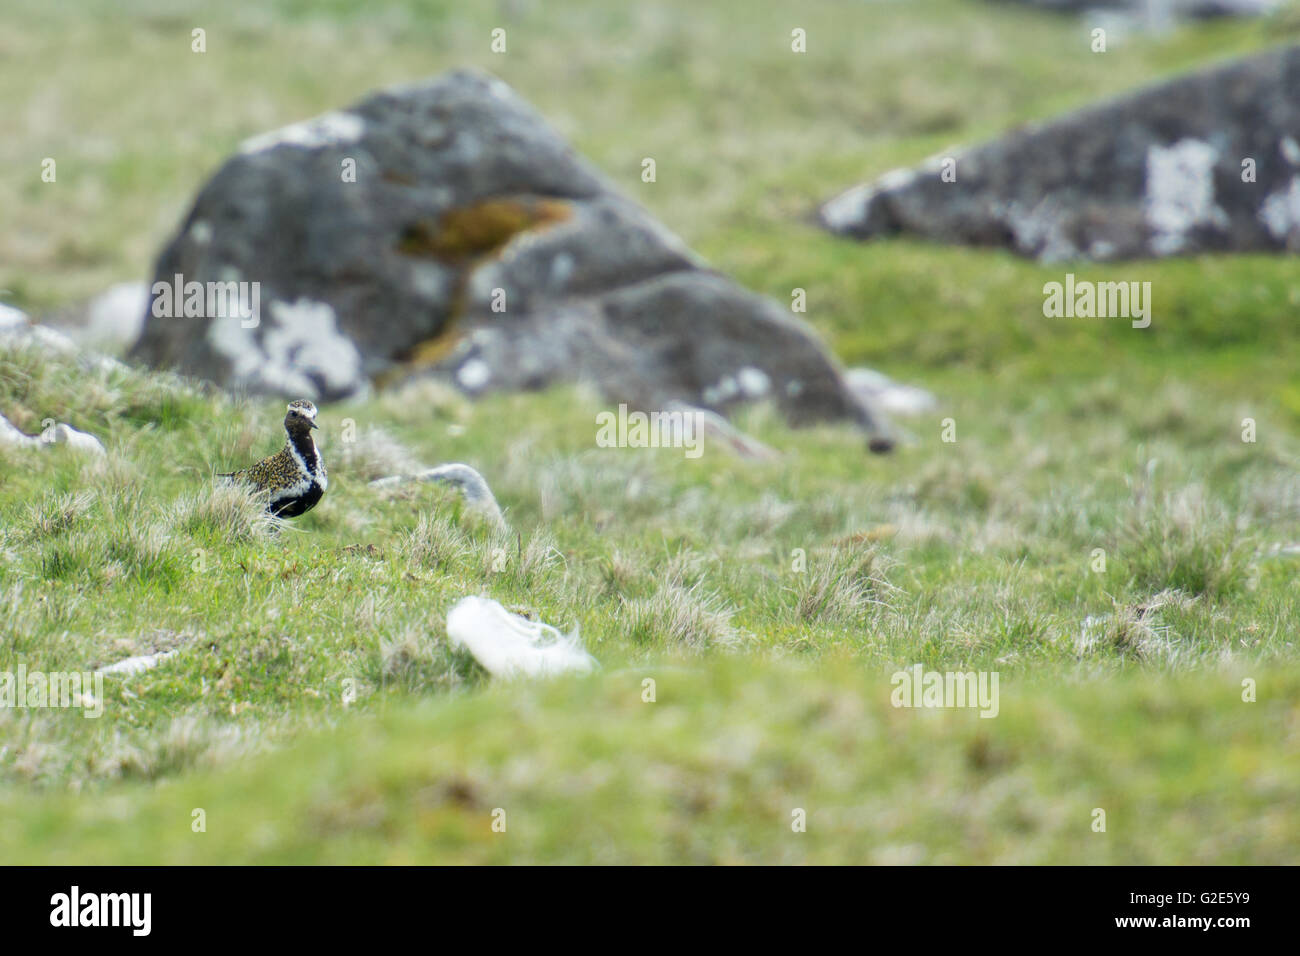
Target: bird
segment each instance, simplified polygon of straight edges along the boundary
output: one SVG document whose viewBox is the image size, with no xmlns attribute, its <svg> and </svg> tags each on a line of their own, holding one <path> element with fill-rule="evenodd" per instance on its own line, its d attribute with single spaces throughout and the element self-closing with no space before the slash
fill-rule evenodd
<svg viewBox="0 0 1300 956">
<path fill-rule="evenodd" d="M 257 490 L 269 493 L 267 510 L 277 517 L 288 518 L 300 516 L 313 508 L 320 500 L 328 485 L 326 468 L 311 434 L 316 427 L 317 408 L 310 400 L 295 400 L 288 404 L 284 425 L 288 438 L 283 449 L 247 468 L 230 473 L 219 473 L 219 477 L 245 481 Z"/>
</svg>

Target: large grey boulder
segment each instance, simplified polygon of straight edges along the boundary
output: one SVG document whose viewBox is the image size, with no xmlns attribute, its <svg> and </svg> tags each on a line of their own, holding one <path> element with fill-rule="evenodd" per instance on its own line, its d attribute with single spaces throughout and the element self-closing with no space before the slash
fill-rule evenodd
<svg viewBox="0 0 1300 956">
<path fill-rule="evenodd" d="M 795 422 L 846 419 L 861 425 L 879 450 L 891 444 L 884 421 L 844 380 L 837 364 L 807 326 L 783 309 L 707 269 L 685 245 L 572 151 L 531 107 L 494 77 L 457 71 L 435 81 L 379 92 L 352 107 L 251 140 L 215 174 L 158 260 L 150 310 L 130 357 L 242 389 L 330 401 L 417 375 L 443 376 L 468 393 L 541 387 L 556 381 L 591 380 L 608 398 L 650 411 L 674 400 L 723 412 L 737 402 L 769 396 Z"/>
<path fill-rule="evenodd" d="M 946 242 L 1003 247 L 1041 260 L 1145 258 L 1208 252 L 1295 251 L 1300 247 L 1300 48 L 1292 45 L 1182 77 L 1047 123 L 1022 127 L 993 142 L 940 157 L 848 191 L 822 206 L 821 221 L 831 231 L 859 239 L 908 234 Z M 944 168 L 955 172 L 955 181 L 945 181 Z"/>
</svg>

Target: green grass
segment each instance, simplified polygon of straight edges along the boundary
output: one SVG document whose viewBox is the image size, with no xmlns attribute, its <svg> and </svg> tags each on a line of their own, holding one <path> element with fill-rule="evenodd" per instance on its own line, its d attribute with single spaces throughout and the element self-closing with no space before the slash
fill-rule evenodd
<svg viewBox="0 0 1300 956">
<path fill-rule="evenodd" d="M 257 758 L 233 772 L 203 768 L 161 788 L 129 783 L 102 797 L 63 796 L 32 806 L 12 790 L 0 796 L 0 810 L 24 823 L 0 830 L 4 858 L 56 864 L 108 858 L 126 862 L 439 863 L 1162 863 L 1291 863 L 1300 828 L 1292 806 L 1296 769 L 1293 701 L 1300 687 L 1293 679 L 1266 687 L 1267 703 L 1241 704 L 1232 678 L 1205 674 L 1155 684 L 1135 674 L 1099 685 L 1022 683 L 1003 689 L 999 718 L 987 721 L 968 711 L 914 713 L 889 706 L 887 685 L 866 675 L 850 657 L 836 658 L 827 667 L 763 666 L 741 657 L 690 668 L 655 664 L 608 670 L 598 679 L 452 695 L 344 719 L 346 727 L 300 740 L 284 753 Z M 176 761 L 198 744 L 189 728 L 172 726 L 159 754 Z M 1290 722 L 1290 741 L 1258 733 L 1262 725 L 1281 730 Z M 643 701 L 642 681 L 655 680 L 655 702 Z M 1105 811 L 1105 833 L 1092 830 L 1096 810 Z M 795 832 L 796 811 L 803 811 L 806 830 Z"/>
<path fill-rule="evenodd" d="M 778 301 L 806 288 L 810 319 L 842 358 L 933 389 L 939 409 L 903 424 L 910 440 L 893 457 L 874 457 L 843 427 L 789 431 L 765 407 L 738 424 L 783 453 L 778 462 L 745 462 L 706 442 L 704 454 L 595 448 L 597 398 L 577 388 L 468 402 L 434 385 L 322 410 L 322 445 L 333 480 L 321 506 L 277 532 L 243 494 L 214 487 L 210 476 L 278 448 L 282 403 L 233 399 L 166 375 L 86 370 L 26 352 L 0 351 L 0 412 L 32 433 L 51 417 L 100 436 L 107 458 L 0 449 L 0 670 L 77 670 L 167 648 L 180 652 L 146 675 L 107 679 L 103 718 L 57 709 L 0 712 L 0 859 L 38 862 L 369 861 L 558 862 L 1295 862 L 1299 842 L 1296 630 L 1300 608 L 1300 424 L 1293 261 L 1253 255 L 1072 269 L 1081 278 L 1152 281 L 1153 324 L 1043 318 L 1041 286 L 1066 272 L 995 253 L 902 242 L 860 245 L 822 235 L 807 220 L 818 200 L 891 167 L 1178 71 L 1298 35 L 1296 18 L 1199 26 L 1089 54 L 1079 22 L 968 0 L 800 6 L 520 4 L 518 14 L 414 1 L 363 16 L 353 4 L 142 4 L 126 19 L 114 3 L 12 4 L 1 13 L 0 163 L 21 173 L 0 178 L 0 289 L 35 312 L 141 276 L 200 185 L 242 137 L 355 100 L 375 86 L 474 63 L 506 78 L 602 169 L 722 269 Z M 603 668 L 589 678 L 497 687 L 445 638 L 446 610 L 477 592 L 581 634 Z M 938 670 L 997 670 L 1000 716 L 890 708 L 890 673 L 917 662 Z M 378 494 L 366 482 L 407 463 L 457 461 L 480 468 L 508 514 L 509 535 L 477 522 L 452 495 L 427 485 Z M 808 29 L 809 55 L 788 53 L 791 27 Z M 487 52 L 495 25 L 509 29 L 509 55 Z M 208 54 L 189 53 L 191 27 L 208 29 Z M 39 183 L 41 157 L 58 158 L 58 183 Z M 641 157 L 657 158 L 659 182 L 640 183 Z M 793 809 L 807 810 L 807 833 L 791 832 Z M 506 833 L 491 831 L 493 809 L 507 811 Z M 193 809 L 206 810 L 207 832 L 190 829 Z M 642 702 L 643 679 L 656 680 L 657 702 Z M 1093 832 L 1093 809 L 1107 811 L 1107 833 Z M 1241 441 L 1245 417 L 1256 421 L 1258 441 Z"/>
</svg>

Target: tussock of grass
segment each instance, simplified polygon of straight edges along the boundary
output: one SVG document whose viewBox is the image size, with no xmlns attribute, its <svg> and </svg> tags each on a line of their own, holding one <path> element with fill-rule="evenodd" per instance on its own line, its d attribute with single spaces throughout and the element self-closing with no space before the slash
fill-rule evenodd
<svg viewBox="0 0 1300 956">
<path fill-rule="evenodd" d="M 891 588 L 880 569 L 881 555 L 877 548 L 860 546 L 856 548 L 838 548 L 826 555 L 809 556 L 809 568 L 796 579 L 800 582 L 793 588 L 792 611 L 799 621 L 823 621 L 839 624 L 863 624 L 869 613 L 884 602 L 884 597 Z"/>
<path fill-rule="evenodd" d="M 1249 577 L 1253 549 L 1248 535 L 1243 531 L 1242 522 L 1219 503 L 1208 499 L 1202 485 L 1190 485 L 1171 493 L 1156 495 L 1141 487 L 1135 490 L 1135 501 L 1125 521 L 1116 550 L 1139 591 L 1174 590 L 1219 600 L 1244 586 Z"/>
<path fill-rule="evenodd" d="M 446 570 L 461 562 L 471 553 L 472 549 L 469 536 L 445 514 L 420 514 L 415 527 L 405 535 L 400 547 L 407 560 L 423 568 Z"/>
<path fill-rule="evenodd" d="M 165 580 L 172 582 L 180 578 L 179 564 L 180 554 L 174 539 L 165 526 L 159 522 L 140 525 L 129 525 L 110 534 L 107 544 L 106 556 L 111 564 L 117 563 L 125 574 L 155 583 Z"/>
<path fill-rule="evenodd" d="M 654 645 L 668 649 L 679 647 L 700 651 L 715 648 L 730 648 L 739 645 L 745 636 L 731 622 L 736 611 L 718 593 L 707 586 L 700 556 L 683 551 L 668 562 L 663 577 L 649 596 L 624 601 L 621 617 L 630 639 L 639 645 Z"/>
<path fill-rule="evenodd" d="M 28 521 L 30 527 L 26 537 L 30 541 L 37 541 L 62 535 L 73 529 L 87 515 L 94 497 L 88 492 L 56 494 L 47 493 L 39 504 L 30 507 Z"/>
<path fill-rule="evenodd" d="M 224 768 L 241 759 L 265 750 L 265 745 L 244 728 L 193 716 L 185 716 L 169 721 L 154 737 L 129 739 L 116 737 L 94 757 L 96 771 L 103 776 L 116 779 L 154 780 L 171 776 L 184 771 Z"/>
<path fill-rule="evenodd" d="M 985 515 L 994 504 L 996 492 L 995 484 L 982 462 L 973 462 L 950 456 L 942 456 L 923 465 L 916 478 L 914 498 L 930 507 L 937 505 L 960 511 Z"/>
<path fill-rule="evenodd" d="M 1145 663 L 1179 664 L 1180 636 L 1165 619 L 1170 611 L 1187 611 L 1195 607 L 1196 599 L 1178 590 L 1165 590 L 1140 603 L 1117 605 L 1113 613 L 1100 617 L 1090 617 L 1083 622 L 1078 648 L 1082 654 L 1113 653 Z"/>
<path fill-rule="evenodd" d="M 268 538 L 276 531 L 277 520 L 268 513 L 266 496 L 253 493 L 243 483 L 219 481 L 211 486 L 180 497 L 174 507 L 172 525 L 197 539 L 217 545 L 234 545 Z"/>
<path fill-rule="evenodd" d="M 464 683 L 471 664 L 451 651 L 446 642 L 445 635 L 437 619 L 425 622 L 415 622 L 404 627 L 396 635 L 380 638 L 378 680 L 386 688 L 396 688 L 405 693 L 447 692 Z"/>
<path fill-rule="evenodd" d="M 496 578 L 527 590 L 552 591 L 558 574 L 564 568 L 564 555 L 559 549 L 554 535 L 544 530 L 537 530 L 524 539 L 518 535 L 507 532 L 494 533 L 480 549 L 481 564 L 480 573 L 485 580 Z"/>
<path fill-rule="evenodd" d="M 120 568 L 103 563 L 103 555 L 93 538 L 85 534 L 66 537 L 46 544 L 41 551 L 40 572 L 43 578 L 49 581 L 75 579 L 90 569 L 102 569 L 105 574 L 112 573 L 116 575 Z"/>
<path fill-rule="evenodd" d="M 370 426 L 359 430 L 355 436 L 348 435 L 341 441 L 322 449 L 322 454 L 327 456 L 330 470 L 339 474 L 353 475 L 364 482 L 383 477 L 413 473 L 420 469 L 421 465 L 406 447 L 386 430 L 377 426 Z"/>
</svg>

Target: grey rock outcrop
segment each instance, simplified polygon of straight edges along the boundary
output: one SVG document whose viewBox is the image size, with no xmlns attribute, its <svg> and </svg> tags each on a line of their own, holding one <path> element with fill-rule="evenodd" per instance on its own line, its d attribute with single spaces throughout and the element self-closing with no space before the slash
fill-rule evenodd
<svg viewBox="0 0 1300 956">
<path fill-rule="evenodd" d="M 1300 250 L 1300 47 L 1290 46 L 1187 75 L 1053 121 L 1018 129 L 995 141 L 893 173 L 844 193 L 821 207 L 821 222 L 833 232 L 860 239 L 906 234 L 947 242 L 1002 247 L 1045 261 L 1076 259 L 1113 260 L 1214 252 L 1287 251 Z M 955 173 L 955 181 L 944 181 L 944 168 Z"/>
<path fill-rule="evenodd" d="M 500 81 L 477 73 L 456 72 L 428 83 L 380 91 L 355 106 L 251 140 L 204 186 L 183 225 L 158 259 L 151 308 L 130 357 L 240 389 L 329 400 L 420 375 L 442 376 L 473 396 L 492 389 L 529 389 L 561 381 L 590 380 L 611 400 L 651 409 L 677 400 L 723 412 L 739 401 L 771 397 L 794 423 L 843 419 L 860 424 L 878 451 L 892 443 L 883 417 L 845 384 L 839 366 L 807 326 L 779 306 L 708 270 L 685 245 L 572 151 L 534 110 Z"/>
<path fill-rule="evenodd" d="M 997 0 L 1004 3 L 1015 3 L 1049 10 L 1082 13 L 1098 10 L 1115 10 L 1152 18 L 1176 18 L 1199 19 L 1234 16 L 1256 16 L 1271 13 L 1281 5 L 1281 0 Z"/>
<path fill-rule="evenodd" d="M 102 371 L 123 371 L 127 368 L 115 359 L 90 350 L 84 350 L 71 338 L 63 332 L 40 323 L 34 323 L 22 312 L 0 302 L 0 348 L 17 349 L 32 349 L 48 357 L 73 359 L 84 369 Z"/>
<path fill-rule="evenodd" d="M 0 415 L 0 446 L 37 449 L 47 449 L 57 445 L 62 445 L 75 451 L 101 456 L 107 453 L 101 441 L 94 436 L 76 429 L 64 423 L 52 423 L 39 435 L 28 435 L 12 423 L 4 415 Z"/>
</svg>

